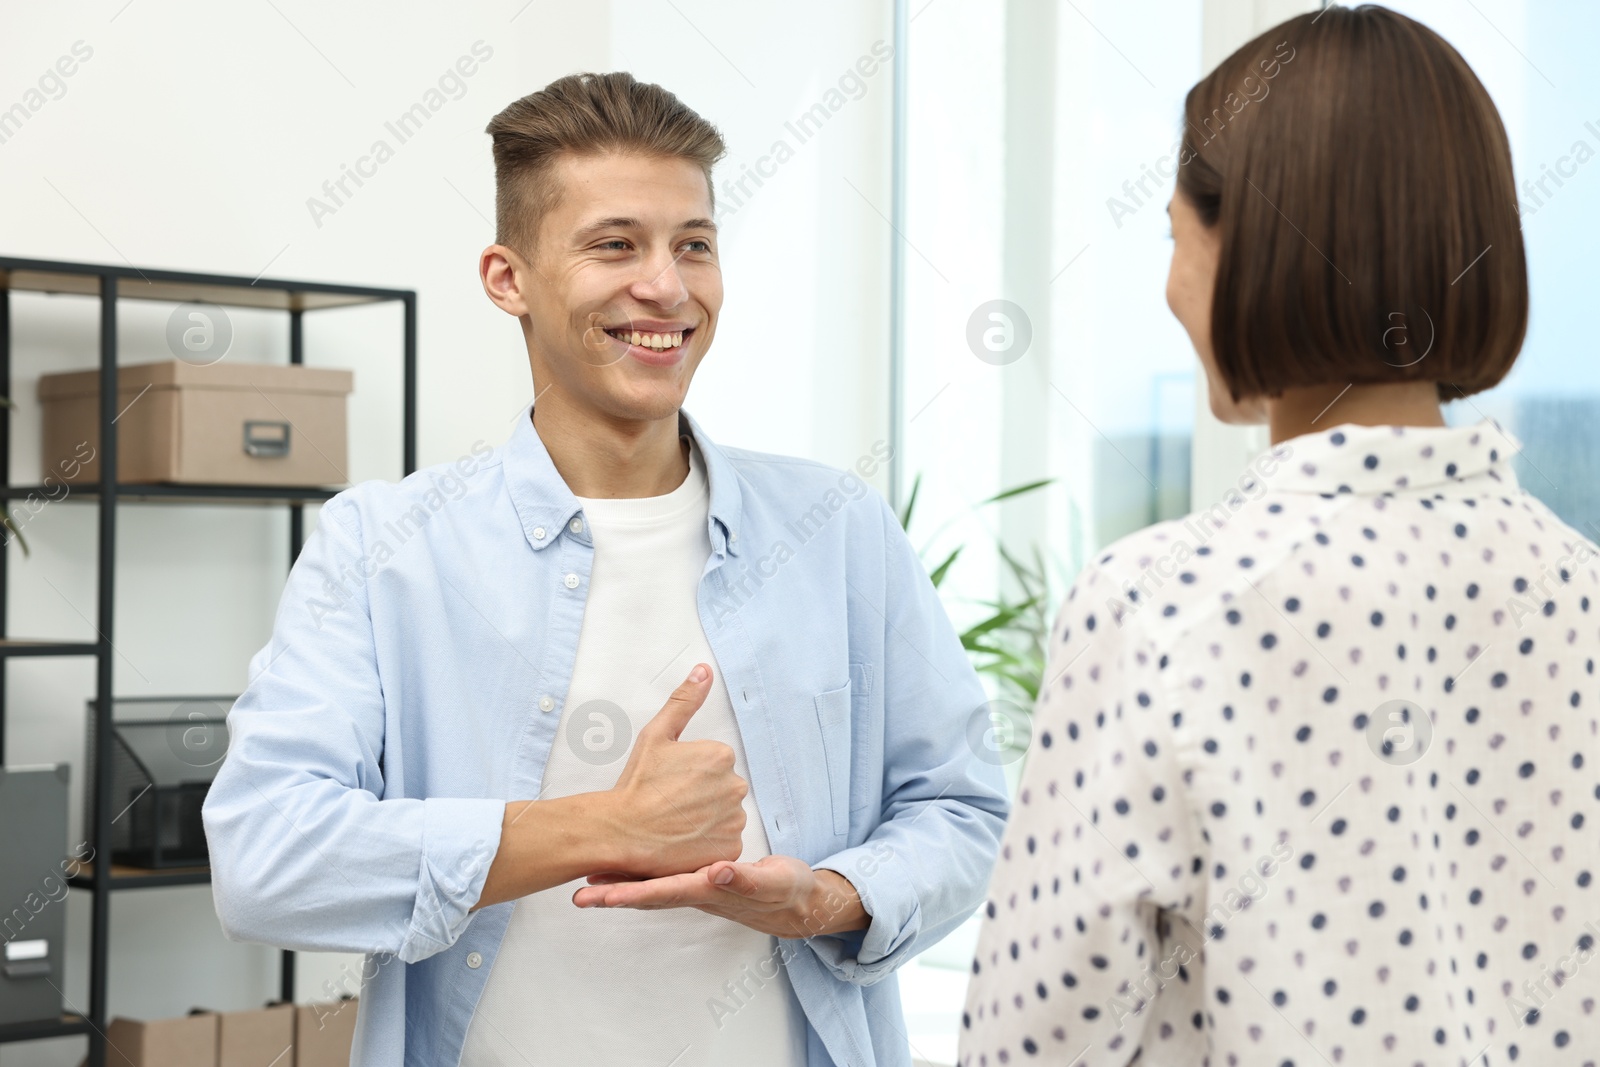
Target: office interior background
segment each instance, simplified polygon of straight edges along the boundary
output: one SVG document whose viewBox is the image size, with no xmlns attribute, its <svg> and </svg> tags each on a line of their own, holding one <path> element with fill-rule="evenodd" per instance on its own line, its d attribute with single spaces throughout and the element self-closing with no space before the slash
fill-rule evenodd
<svg viewBox="0 0 1600 1067">
<path fill-rule="evenodd" d="M 1121 534 L 1222 500 L 1266 440 L 1264 430 L 1221 427 L 1207 413 L 1189 340 L 1165 307 L 1171 152 L 1187 88 L 1240 42 L 1313 4 L 1291 0 L 768 0 L 611 0 L 317 5 L 301 0 L 99 0 L 81 5 L 7 5 L 0 17 L 0 109 L 16 104 L 64 54 L 79 62 L 26 120 L 0 127 L 0 255 L 413 289 L 418 292 L 418 463 L 443 463 L 504 439 L 533 393 L 520 331 L 482 295 L 475 258 L 493 239 L 493 174 L 484 124 L 505 104 L 571 71 L 623 69 L 666 86 L 719 127 L 730 146 L 716 184 L 727 303 L 686 405 L 716 441 L 851 466 L 881 441 L 896 451 L 873 485 L 903 507 L 916 486 L 910 533 L 932 570 L 962 547 L 939 586 L 958 629 L 1030 595 L 1006 555 L 1044 582 L 1033 611 L 1048 616 L 1085 559 Z M 1599 6 L 1577 0 L 1392 0 L 1455 44 L 1488 87 L 1507 125 L 1517 171 L 1532 290 L 1531 326 L 1519 365 L 1500 388 L 1446 408 L 1452 424 L 1492 416 L 1526 444 L 1516 468 L 1523 484 L 1591 538 L 1600 532 L 1600 361 L 1593 359 L 1594 236 L 1600 229 Z M 120 510 L 114 684 L 118 696 L 239 693 L 250 656 L 266 642 L 287 566 L 287 518 L 280 508 L 150 505 Z M 108 992 L 110 1012 L 142 1018 L 257 1005 L 278 993 L 279 952 L 223 939 L 204 883 L 114 894 Z M 80 641 L 96 639 L 96 504 L 68 498 L 39 509 L 8 549 L 7 632 Z M 401 311 L 387 304 L 307 317 L 305 363 L 352 369 L 348 479 L 399 478 Z M 40 374 L 97 366 L 97 299 L 12 292 L 10 482 L 40 482 Z M 82 763 L 93 660 L 15 657 L 6 661 L 5 764 Z M 927 1064 L 951 1064 L 974 933 L 969 925 L 902 972 L 910 1047 Z M 281 313 L 230 308 L 231 360 L 284 363 L 290 340 Z M 168 305 L 132 301 L 119 312 L 121 362 L 166 360 Z M 67 896 L 67 1002 L 88 1007 L 88 893 Z M 0 1045 L 2 1067 L 71 1067 L 86 1045 L 76 1036 Z M 479 45 L 477 65 L 402 144 L 385 130 Z M 323 999 L 360 958 L 300 954 L 295 998 Z M 337 201 L 325 190 L 382 138 L 395 152 Z M 991 673 L 995 696 L 1024 704 L 1015 680 Z M 68 835 L 82 835 L 81 793 L 73 788 Z M 994 504 L 983 500 L 1042 481 L 1047 484 Z"/>
</svg>

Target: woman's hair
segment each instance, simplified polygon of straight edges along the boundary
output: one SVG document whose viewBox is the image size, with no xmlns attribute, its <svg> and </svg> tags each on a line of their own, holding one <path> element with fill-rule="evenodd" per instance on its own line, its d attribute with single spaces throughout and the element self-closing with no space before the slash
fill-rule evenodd
<svg viewBox="0 0 1600 1067">
<path fill-rule="evenodd" d="M 711 170 L 725 152 L 725 143 L 716 128 L 660 85 L 640 82 L 627 72 L 570 74 L 510 104 L 493 118 L 485 130 L 491 135 L 496 176 L 496 241 L 530 256 L 543 217 L 558 204 L 560 188 L 552 169 L 556 160 L 563 152 L 582 155 L 622 152 L 689 160 L 702 168 L 714 206 Z"/>
<path fill-rule="evenodd" d="M 1426 26 L 1377 5 L 1334 7 L 1286 21 L 1235 51 L 1187 94 L 1177 189 L 1220 238 L 1220 255 L 1212 304 L 1211 339 L 1218 371 L 1234 398 L 1278 395 L 1288 387 L 1433 380 L 1443 401 L 1491 388 L 1510 371 L 1526 332 L 1528 301 L 1526 268 L 1508 141 L 1496 107 L 1460 53 Z"/>
</svg>

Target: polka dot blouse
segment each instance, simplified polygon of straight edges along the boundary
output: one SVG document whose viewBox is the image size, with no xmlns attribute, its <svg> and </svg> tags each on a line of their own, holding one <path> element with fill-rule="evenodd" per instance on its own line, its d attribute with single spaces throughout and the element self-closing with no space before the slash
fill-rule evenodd
<svg viewBox="0 0 1600 1067">
<path fill-rule="evenodd" d="M 1507 460 L 1520 446 L 1493 421 L 1448 428 L 1342 426 L 1289 440 L 1258 459 L 1235 493 L 1208 510 L 1132 534 L 1095 559 L 1067 597 L 1054 626 L 1026 764 L 986 904 L 963 1020 L 960 1064 L 1147 1065 L 1461 1065 L 1581 1065 L 1600 1061 L 1600 681 L 1600 589 L 1595 546 L 1520 488 Z"/>
</svg>

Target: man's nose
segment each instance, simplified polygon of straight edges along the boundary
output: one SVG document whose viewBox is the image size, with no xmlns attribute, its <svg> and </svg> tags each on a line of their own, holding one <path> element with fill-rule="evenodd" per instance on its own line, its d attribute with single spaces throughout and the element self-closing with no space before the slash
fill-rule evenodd
<svg viewBox="0 0 1600 1067">
<path fill-rule="evenodd" d="M 636 297 L 666 307 L 672 307 L 686 300 L 689 295 L 678 270 L 678 257 L 668 252 L 646 260 L 640 278 L 633 284 L 633 292 Z"/>
</svg>

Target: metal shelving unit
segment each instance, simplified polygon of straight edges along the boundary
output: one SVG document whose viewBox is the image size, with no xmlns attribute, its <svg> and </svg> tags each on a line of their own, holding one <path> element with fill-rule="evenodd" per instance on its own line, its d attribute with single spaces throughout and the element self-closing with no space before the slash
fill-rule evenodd
<svg viewBox="0 0 1600 1067">
<path fill-rule="evenodd" d="M 16 656 L 88 656 L 96 659 L 96 753 L 110 752 L 117 515 L 118 504 L 288 506 L 290 518 L 289 561 L 291 567 L 303 544 L 304 505 L 323 503 L 337 492 L 324 487 L 285 488 L 250 486 L 120 484 L 117 480 L 117 302 L 128 299 L 281 310 L 288 312 L 290 364 L 302 364 L 304 312 L 378 303 L 400 302 L 404 315 L 402 464 L 405 475 L 416 470 L 416 292 L 412 291 L 66 262 L 0 257 L 0 394 L 11 395 L 11 292 L 25 291 L 98 297 L 100 304 L 100 479 L 98 485 L 74 487 L 65 499 L 98 504 L 97 640 L 90 642 L 10 638 L 6 608 L 8 553 L 0 547 L 0 767 L 5 759 L 6 660 Z M 92 893 L 88 1014 L 0 1027 L 0 1043 L 79 1035 L 89 1037 L 88 1067 L 104 1067 L 111 891 L 210 883 L 206 867 L 148 870 L 111 864 L 112 803 L 109 760 L 83 772 L 96 774 L 95 813 L 84 812 L 94 851 L 93 872 L 71 879 L 71 886 Z M 0 405 L 0 499 L 22 499 L 42 487 L 10 485 L 10 410 Z M 281 957 L 280 998 L 294 1001 L 294 953 L 285 949 Z"/>
</svg>

